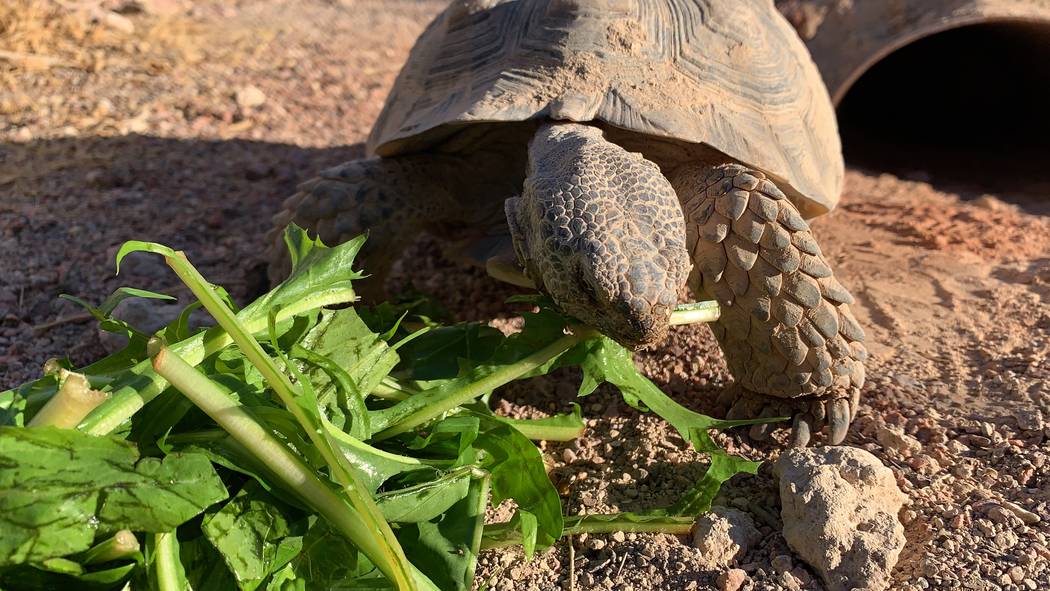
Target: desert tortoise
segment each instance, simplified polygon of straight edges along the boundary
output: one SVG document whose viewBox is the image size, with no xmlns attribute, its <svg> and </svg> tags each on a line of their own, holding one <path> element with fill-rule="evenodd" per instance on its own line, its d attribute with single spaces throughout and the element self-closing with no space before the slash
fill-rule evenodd
<svg viewBox="0 0 1050 591">
<path fill-rule="evenodd" d="M 422 230 L 450 239 L 477 261 L 515 259 L 530 279 L 569 313 L 627 345 L 638 348 L 663 338 L 682 284 L 722 303 L 722 318 L 712 326 L 736 382 L 730 417 L 795 415 L 793 442 L 806 444 L 814 427 L 830 425 L 832 441 L 840 443 L 854 414 L 864 376 L 863 332 L 848 309 L 852 296 L 836 281 L 804 218 L 826 212 L 837 203 L 844 171 L 832 105 L 804 46 L 770 0 L 462 0 L 454 2 L 431 23 L 414 46 L 368 139 L 368 149 L 375 157 L 344 163 L 303 184 L 274 219 L 278 228 L 293 221 L 333 244 L 370 230 L 361 265 L 381 281 L 399 250 Z M 286 265 L 277 254 L 271 271 L 279 274 Z"/>
</svg>

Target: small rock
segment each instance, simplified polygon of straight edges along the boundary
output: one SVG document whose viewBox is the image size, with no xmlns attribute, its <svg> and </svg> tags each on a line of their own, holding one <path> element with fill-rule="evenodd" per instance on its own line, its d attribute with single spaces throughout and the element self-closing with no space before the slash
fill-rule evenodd
<svg viewBox="0 0 1050 591">
<path fill-rule="evenodd" d="M 894 474 L 874 456 L 860 449 L 839 446 L 818 448 L 796 448 L 783 451 L 774 468 L 779 478 L 785 538 L 792 550 L 820 575 L 830 591 L 848 591 L 855 588 L 879 591 L 889 588 L 891 572 L 905 543 L 904 529 L 897 516 L 907 499 L 897 486 Z"/>
<path fill-rule="evenodd" d="M 778 555 L 773 558 L 771 562 L 772 569 L 777 572 L 790 571 L 793 565 L 791 557 L 787 555 Z"/>
<path fill-rule="evenodd" d="M 1005 500 L 1002 504 L 1003 507 L 1011 512 L 1018 517 L 1021 521 L 1027 525 L 1032 525 L 1041 521 L 1040 516 L 1023 508 L 1016 504 Z"/>
<path fill-rule="evenodd" d="M 913 437 L 904 433 L 900 428 L 886 427 L 882 427 L 876 433 L 876 439 L 884 448 L 896 451 L 906 458 L 916 454 L 921 451 L 922 447 L 920 442 Z"/>
<path fill-rule="evenodd" d="M 716 507 L 698 519 L 693 531 L 693 546 L 701 550 L 701 561 L 710 569 L 728 566 L 733 560 L 743 558 L 752 546 L 758 543 L 762 537 L 750 515 L 739 510 L 720 507 Z"/>
<path fill-rule="evenodd" d="M 922 454 L 913 457 L 908 461 L 908 465 L 917 472 L 924 475 L 931 475 L 940 471 L 941 467 L 937 461 L 928 455 Z"/>
<path fill-rule="evenodd" d="M 569 464 L 573 463 L 578 458 L 575 452 L 568 448 L 567 448 L 562 451 L 562 458 L 564 463 Z"/>
<path fill-rule="evenodd" d="M 738 591 L 747 580 L 748 576 L 744 570 L 736 568 L 725 571 L 720 574 L 716 582 L 720 591 Z"/>
<path fill-rule="evenodd" d="M 262 105 L 266 102 L 266 96 L 260 89 L 252 85 L 240 88 L 236 92 L 235 99 L 237 104 L 243 109 L 250 109 L 258 107 Z"/>
<path fill-rule="evenodd" d="M 596 551 L 602 550 L 606 546 L 606 542 L 602 539 L 596 537 L 589 538 L 585 543 L 585 545 L 588 549 Z"/>
<path fill-rule="evenodd" d="M 1008 577 L 1015 583 L 1020 584 L 1025 578 L 1025 572 L 1023 568 L 1019 566 L 1012 566 L 1007 572 Z"/>
<path fill-rule="evenodd" d="M 799 581 L 795 579 L 791 573 L 787 571 L 781 571 L 779 578 L 780 582 L 784 587 L 790 591 L 800 591 L 801 585 Z"/>
<path fill-rule="evenodd" d="M 611 534 L 611 538 L 616 542 L 621 543 L 626 540 L 626 536 L 624 532 L 620 531 L 616 531 Z"/>
<path fill-rule="evenodd" d="M 1047 423 L 1043 419 L 1043 413 L 1037 408 L 1023 408 L 1015 412 L 1013 417 L 1017 422 L 1017 428 L 1028 431 L 1032 431 L 1043 430 L 1043 426 Z"/>
<path fill-rule="evenodd" d="M 1013 514 L 1008 510 L 1002 506 L 997 504 L 992 504 L 985 508 L 985 512 L 992 521 L 998 524 L 1009 524 Z"/>
<path fill-rule="evenodd" d="M 98 20 L 102 25 L 119 32 L 126 34 L 134 34 L 135 26 L 131 20 L 124 16 L 115 12 L 106 11 L 98 16 Z"/>
</svg>

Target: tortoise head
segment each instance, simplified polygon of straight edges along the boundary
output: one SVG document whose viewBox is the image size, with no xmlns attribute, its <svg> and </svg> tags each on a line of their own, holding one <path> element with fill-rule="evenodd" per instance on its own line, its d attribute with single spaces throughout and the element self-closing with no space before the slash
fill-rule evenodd
<svg viewBox="0 0 1050 591">
<path fill-rule="evenodd" d="M 543 124 L 530 143 L 528 171 L 521 196 L 506 200 L 506 211 L 518 260 L 538 287 L 550 295 L 563 310 L 627 346 L 637 348 L 653 343 L 665 337 L 680 288 L 685 282 L 690 265 L 685 246 L 684 216 L 674 190 L 656 165 L 605 140 L 600 129 L 578 124 Z"/>
</svg>

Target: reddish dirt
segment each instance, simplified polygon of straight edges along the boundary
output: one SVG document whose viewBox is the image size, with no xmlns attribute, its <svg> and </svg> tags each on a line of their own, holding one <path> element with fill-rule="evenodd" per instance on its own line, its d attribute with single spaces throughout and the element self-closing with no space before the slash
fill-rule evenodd
<svg viewBox="0 0 1050 591">
<path fill-rule="evenodd" d="M 283 197 L 321 168 L 362 155 L 361 143 L 415 37 L 440 6 L 440 2 L 378 1 L 234 2 L 165 0 L 79 3 L 80 12 L 38 0 L 13 0 L 0 9 L 0 92 L 0 389 L 34 378 L 47 358 L 66 355 L 83 364 L 105 353 L 96 331 L 59 293 L 72 293 L 96 302 L 121 284 L 177 293 L 175 278 L 148 258 L 131 260 L 119 277 L 112 276 L 112 254 L 127 238 L 155 240 L 186 250 L 206 275 L 242 300 L 263 286 L 261 239 Z M 856 315 L 868 331 L 872 355 L 862 409 L 846 443 L 870 450 L 892 468 L 913 504 L 902 513 L 909 541 L 896 571 L 898 589 L 1049 589 L 1050 432 L 1044 419 L 1050 412 L 1050 222 L 989 195 L 969 200 L 926 184 L 850 169 L 841 207 L 813 225 L 840 279 L 857 296 Z M 582 403 L 591 428 L 579 442 L 546 446 L 554 479 L 566 486 L 566 510 L 593 512 L 637 509 L 670 502 L 705 466 L 660 420 L 631 410 L 604 387 Z M 575 539 L 573 571 L 577 589 L 711 589 L 722 569 L 705 567 L 690 543 L 672 536 L 633 535 Z M 718 501 L 751 511 L 766 537 L 738 563 L 749 574 L 744 589 L 821 589 L 813 574 L 791 554 L 779 532 L 779 502 L 770 472 L 763 468 L 758 477 L 736 478 L 725 488 Z M 649 376 L 684 404 L 703 412 L 720 413 L 713 400 L 730 381 L 720 353 L 705 327 L 685 327 L 638 359 Z M 408 250 L 390 286 L 430 292 L 461 318 L 491 318 L 509 313 L 501 302 L 512 290 L 444 259 L 431 239 L 423 238 Z M 569 588 L 569 546 L 564 542 L 528 563 L 516 550 L 485 553 L 479 576 L 499 590 Z M 537 416 L 569 407 L 578 375 L 555 375 L 507 390 L 496 408 L 510 414 Z M 775 459 L 779 443 L 751 444 L 740 432 L 717 435 L 728 447 L 756 459 Z M 1042 519 L 1028 524 L 990 509 L 1009 500 Z M 885 436 L 899 426 L 916 448 Z"/>
</svg>

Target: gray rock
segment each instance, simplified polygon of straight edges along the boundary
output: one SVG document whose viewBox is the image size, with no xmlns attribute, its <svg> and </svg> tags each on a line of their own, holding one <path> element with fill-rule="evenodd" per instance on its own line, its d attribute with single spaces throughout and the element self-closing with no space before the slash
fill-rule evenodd
<svg viewBox="0 0 1050 591">
<path fill-rule="evenodd" d="M 794 552 L 820 575 L 829 591 L 849 591 L 856 588 L 877 591 L 889 588 L 891 572 L 905 543 L 904 529 L 897 516 L 907 497 L 898 489 L 893 473 L 871 454 L 858 448 L 840 447 L 796 448 L 783 451 L 774 468 L 779 478 L 785 539 Z"/>
<path fill-rule="evenodd" d="M 693 546 L 699 549 L 702 555 L 701 560 L 710 569 L 729 567 L 732 561 L 743 558 L 752 547 L 760 541 L 762 537 L 750 515 L 739 510 L 715 506 L 711 511 L 698 519 L 693 531 Z"/>
</svg>

